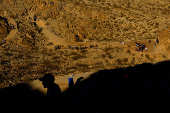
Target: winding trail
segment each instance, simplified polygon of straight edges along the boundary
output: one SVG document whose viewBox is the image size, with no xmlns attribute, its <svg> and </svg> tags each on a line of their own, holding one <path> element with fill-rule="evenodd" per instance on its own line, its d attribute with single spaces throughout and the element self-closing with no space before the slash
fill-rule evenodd
<svg viewBox="0 0 170 113">
<path fill-rule="evenodd" d="M 27 13 L 30 14 L 25 18 L 27 19 L 31 21 L 31 22 L 35 22 L 41 29 L 42 27 L 42 32 L 45 36 L 49 38 L 49 41 L 54 43 L 54 45 L 58 44 L 66 46 L 69 45 L 69 46 L 74 45 L 88 46 L 89 45 L 95 45 L 97 44 L 99 46 L 105 44 L 105 45 L 109 45 L 113 47 L 118 47 L 127 48 L 130 50 L 134 51 L 136 47 L 135 44 L 135 42 L 141 43 L 145 43 L 148 50 L 143 52 L 146 53 L 153 53 L 158 52 L 158 48 L 161 46 L 161 48 L 164 48 L 163 45 L 159 45 L 154 46 L 154 42 L 156 42 L 152 40 L 152 42 L 148 44 L 147 45 L 148 40 L 143 40 L 129 41 L 125 41 L 125 45 L 123 45 L 118 42 L 88 42 L 90 43 L 82 42 L 74 42 L 66 40 L 56 35 L 55 35 L 48 30 L 46 26 L 46 22 L 44 20 L 40 20 L 36 21 L 33 20 L 35 14 L 39 12 L 45 11 L 50 9 L 53 8 L 57 7 L 60 3 L 58 0 L 53 0 L 54 4 L 54 5 L 47 8 L 41 9 L 35 11 L 31 11 Z M 68 79 L 69 75 L 65 75 L 65 76 L 54 77 L 56 78 L 55 82 L 59 85 L 62 91 L 63 91 L 68 88 Z M 38 80 L 34 80 L 36 81 L 31 81 L 29 84 L 32 89 L 41 91 L 42 92 L 45 94 L 46 94 L 46 89 L 43 88 L 42 83 Z M 16 26 L 16 29 L 12 30 L 11 31 L 7 37 L 6 36 L 7 41 L 14 37 L 18 30 L 17 28 L 17 24 L 14 19 L 10 18 L 8 18 L 9 22 Z M 87 72 L 88 73 L 81 73 L 75 74 L 74 81 L 76 81 L 76 79 L 82 76 L 86 78 L 87 78 L 92 74 Z M 32 19 L 30 19 L 31 17 Z"/>
<path fill-rule="evenodd" d="M 64 45 L 65 47 L 69 45 L 70 46 L 81 46 L 79 45 L 84 46 L 95 45 L 97 44 L 99 46 L 104 44 L 109 45 L 113 47 L 118 47 L 127 48 L 133 51 L 135 50 L 136 46 L 135 47 L 135 42 L 141 43 L 145 43 L 148 49 L 149 50 L 144 52 L 150 53 L 157 52 L 155 51 L 158 46 L 154 46 L 153 42 L 152 42 L 149 44 L 147 44 L 148 40 L 143 40 L 129 41 L 125 41 L 125 45 L 123 45 L 118 42 L 106 42 L 108 43 L 102 42 L 75 42 L 66 40 L 63 38 L 61 38 L 61 37 L 54 34 L 49 31 L 46 26 L 46 21 L 42 20 L 35 21 L 33 20 L 34 16 L 36 13 L 51 9 L 56 7 L 61 3 L 57 0 L 53 0 L 54 4 L 54 5 L 47 8 L 41 9 L 34 11 L 28 12 L 29 15 L 26 18 L 32 22 L 35 22 L 41 29 L 42 27 L 42 32 L 45 36 L 49 38 L 49 42 L 53 42 L 54 45 L 60 44 L 58 45 Z M 54 46 L 52 46 L 48 48 L 54 49 Z M 31 18 L 33 19 L 28 19 Z"/>
</svg>

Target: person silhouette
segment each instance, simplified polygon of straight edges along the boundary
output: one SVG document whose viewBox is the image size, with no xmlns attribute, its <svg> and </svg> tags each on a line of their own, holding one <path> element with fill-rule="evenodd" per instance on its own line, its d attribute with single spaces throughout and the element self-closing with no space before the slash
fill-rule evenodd
<svg viewBox="0 0 170 113">
<path fill-rule="evenodd" d="M 73 76 L 74 76 L 72 73 L 68 79 L 69 85 L 68 83 L 69 87 L 72 87 L 74 84 Z"/>
<path fill-rule="evenodd" d="M 41 80 L 44 87 L 45 88 L 47 88 L 46 101 L 45 101 L 47 108 L 48 111 L 50 111 L 57 106 L 59 105 L 56 103 L 60 103 L 61 95 L 61 90 L 58 84 L 54 83 L 55 78 L 54 77 L 51 73 L 49 73 L 45 74 L 42 78 L 39 78 L 40 82 Z"/>
<path fill-rule="evenodd" d="M 82 79 L 84 79 L 84 77 L 79 77 L 76 82 L 75 85 L 79 85 Z"/>
</svg>

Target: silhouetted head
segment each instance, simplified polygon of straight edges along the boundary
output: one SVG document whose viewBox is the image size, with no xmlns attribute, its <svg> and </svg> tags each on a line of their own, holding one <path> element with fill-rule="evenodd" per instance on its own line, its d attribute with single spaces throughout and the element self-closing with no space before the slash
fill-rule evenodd
<svg viewBox="0 0 170 113">
<path fill-rule="evenodd" d="M 42 83 L 45 89 L 46 88 L 50 88 L 54 83 L 55 78 L 54 77 L 51 73 L 47 73 L 49 74 L 45 74 L 42 78 L 39 78 L 40 81 L 42 81 Z"/>
</svg>

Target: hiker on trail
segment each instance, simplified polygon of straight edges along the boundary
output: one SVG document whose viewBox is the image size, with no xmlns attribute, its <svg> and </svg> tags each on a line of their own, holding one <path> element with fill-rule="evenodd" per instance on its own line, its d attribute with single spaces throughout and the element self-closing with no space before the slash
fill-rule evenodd
<svg viewBox="0 0 170 113">
<path fill-rule="evenodd" d="M 154 42 L 154 46 L 156 46 L 156 42 Z"/>
<path fill-rule="evenodd" d="M 80 50 L 79 49 L 76 45 L 76 50 Z"/>
<path fill-rule="evenodd" d="M 140 50 L 136 48 L 135 51 L 139 51 Z"/>
<path fill-rule="evenodd" d="M 152 40 L 149 40 L 149 44 L 151 41 Z"/>
<path fill-rule="evenodd" d="M 158 37 L 156 40 L 157 43 L 159 43 Z"/>
<path fill-rule="evenodd" d="M 119 42 L 123 45 L 126 44 L 122 41 Z"/>
<path fill-rule="evenodd" d="M 145 46 L 145 51 L 147 51 L 147 48 Z"/>
<path fill-rule="evenodd" d="M 140 43 L 136 43 L 135 41 L 137 47 L 141 46 L 140 45 Z"/>
<path fill-rule="evenodd" d="M 84 77 L 79 77 L 76 82 L 75 85 L 79 85 L 81 81 Z"/>
<path fill-rule="evenodd" d="M 40 82 L 41 80 L 44 87 L 45 88 L 47 88 L 46 100 L 45 103 L 46 101 L 47 110 L 51 111 L 49 110 L 52 110 L 56 105 L 57 107 L 57 103 L 60 103 L 61 95 L 61 90 L 58 84 L 54 83 L 55 78 L 54 77 L 51 73 L 49 73 L 45 74 L 42 78 L 39 78 Z"/>
<path fill-rule="evenodd" d="M 140 45 L 139 50 L 140 52 L 140 49 L 142 53 L 143 51 L 143 49 Z"/>
<path fill-rule="evenodd" d="M 125 44 L 122 40 L 122 45 L 124 45 Z"/>
<path fill-rule="evenodd" d="M 57 47 L 55 45 L 55 50 L 57 50 Z"/>
<path fill-rule="evenodd" d="M 58 46 L 56 47 L 59 49 L 62 47 Z"/>
<path fill-rule="evenodd" d="M 69 87 L 72 87 L 74 85 L 73 76 L 75 75 L 71 74 L 68 80 L 69 84 L 68 83 Z"/>
</svg>

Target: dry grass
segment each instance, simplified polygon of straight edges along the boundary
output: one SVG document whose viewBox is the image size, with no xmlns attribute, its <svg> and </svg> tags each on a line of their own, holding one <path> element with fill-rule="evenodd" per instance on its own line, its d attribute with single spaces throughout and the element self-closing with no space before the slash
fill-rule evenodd
<svg viewBox="0 0 170 113">
<path fill-rule="evenodd" d="M 77 54 L 73 56 L 72 59 L 77 60 L 83 58 L 87 58 L 85 55 Z"/>
<path fill-rule="evenodd" d="M 126 54 L 127 53 L 129 53 L 131 56 L 131 50 L 127 50 Z"/>
</svg>

